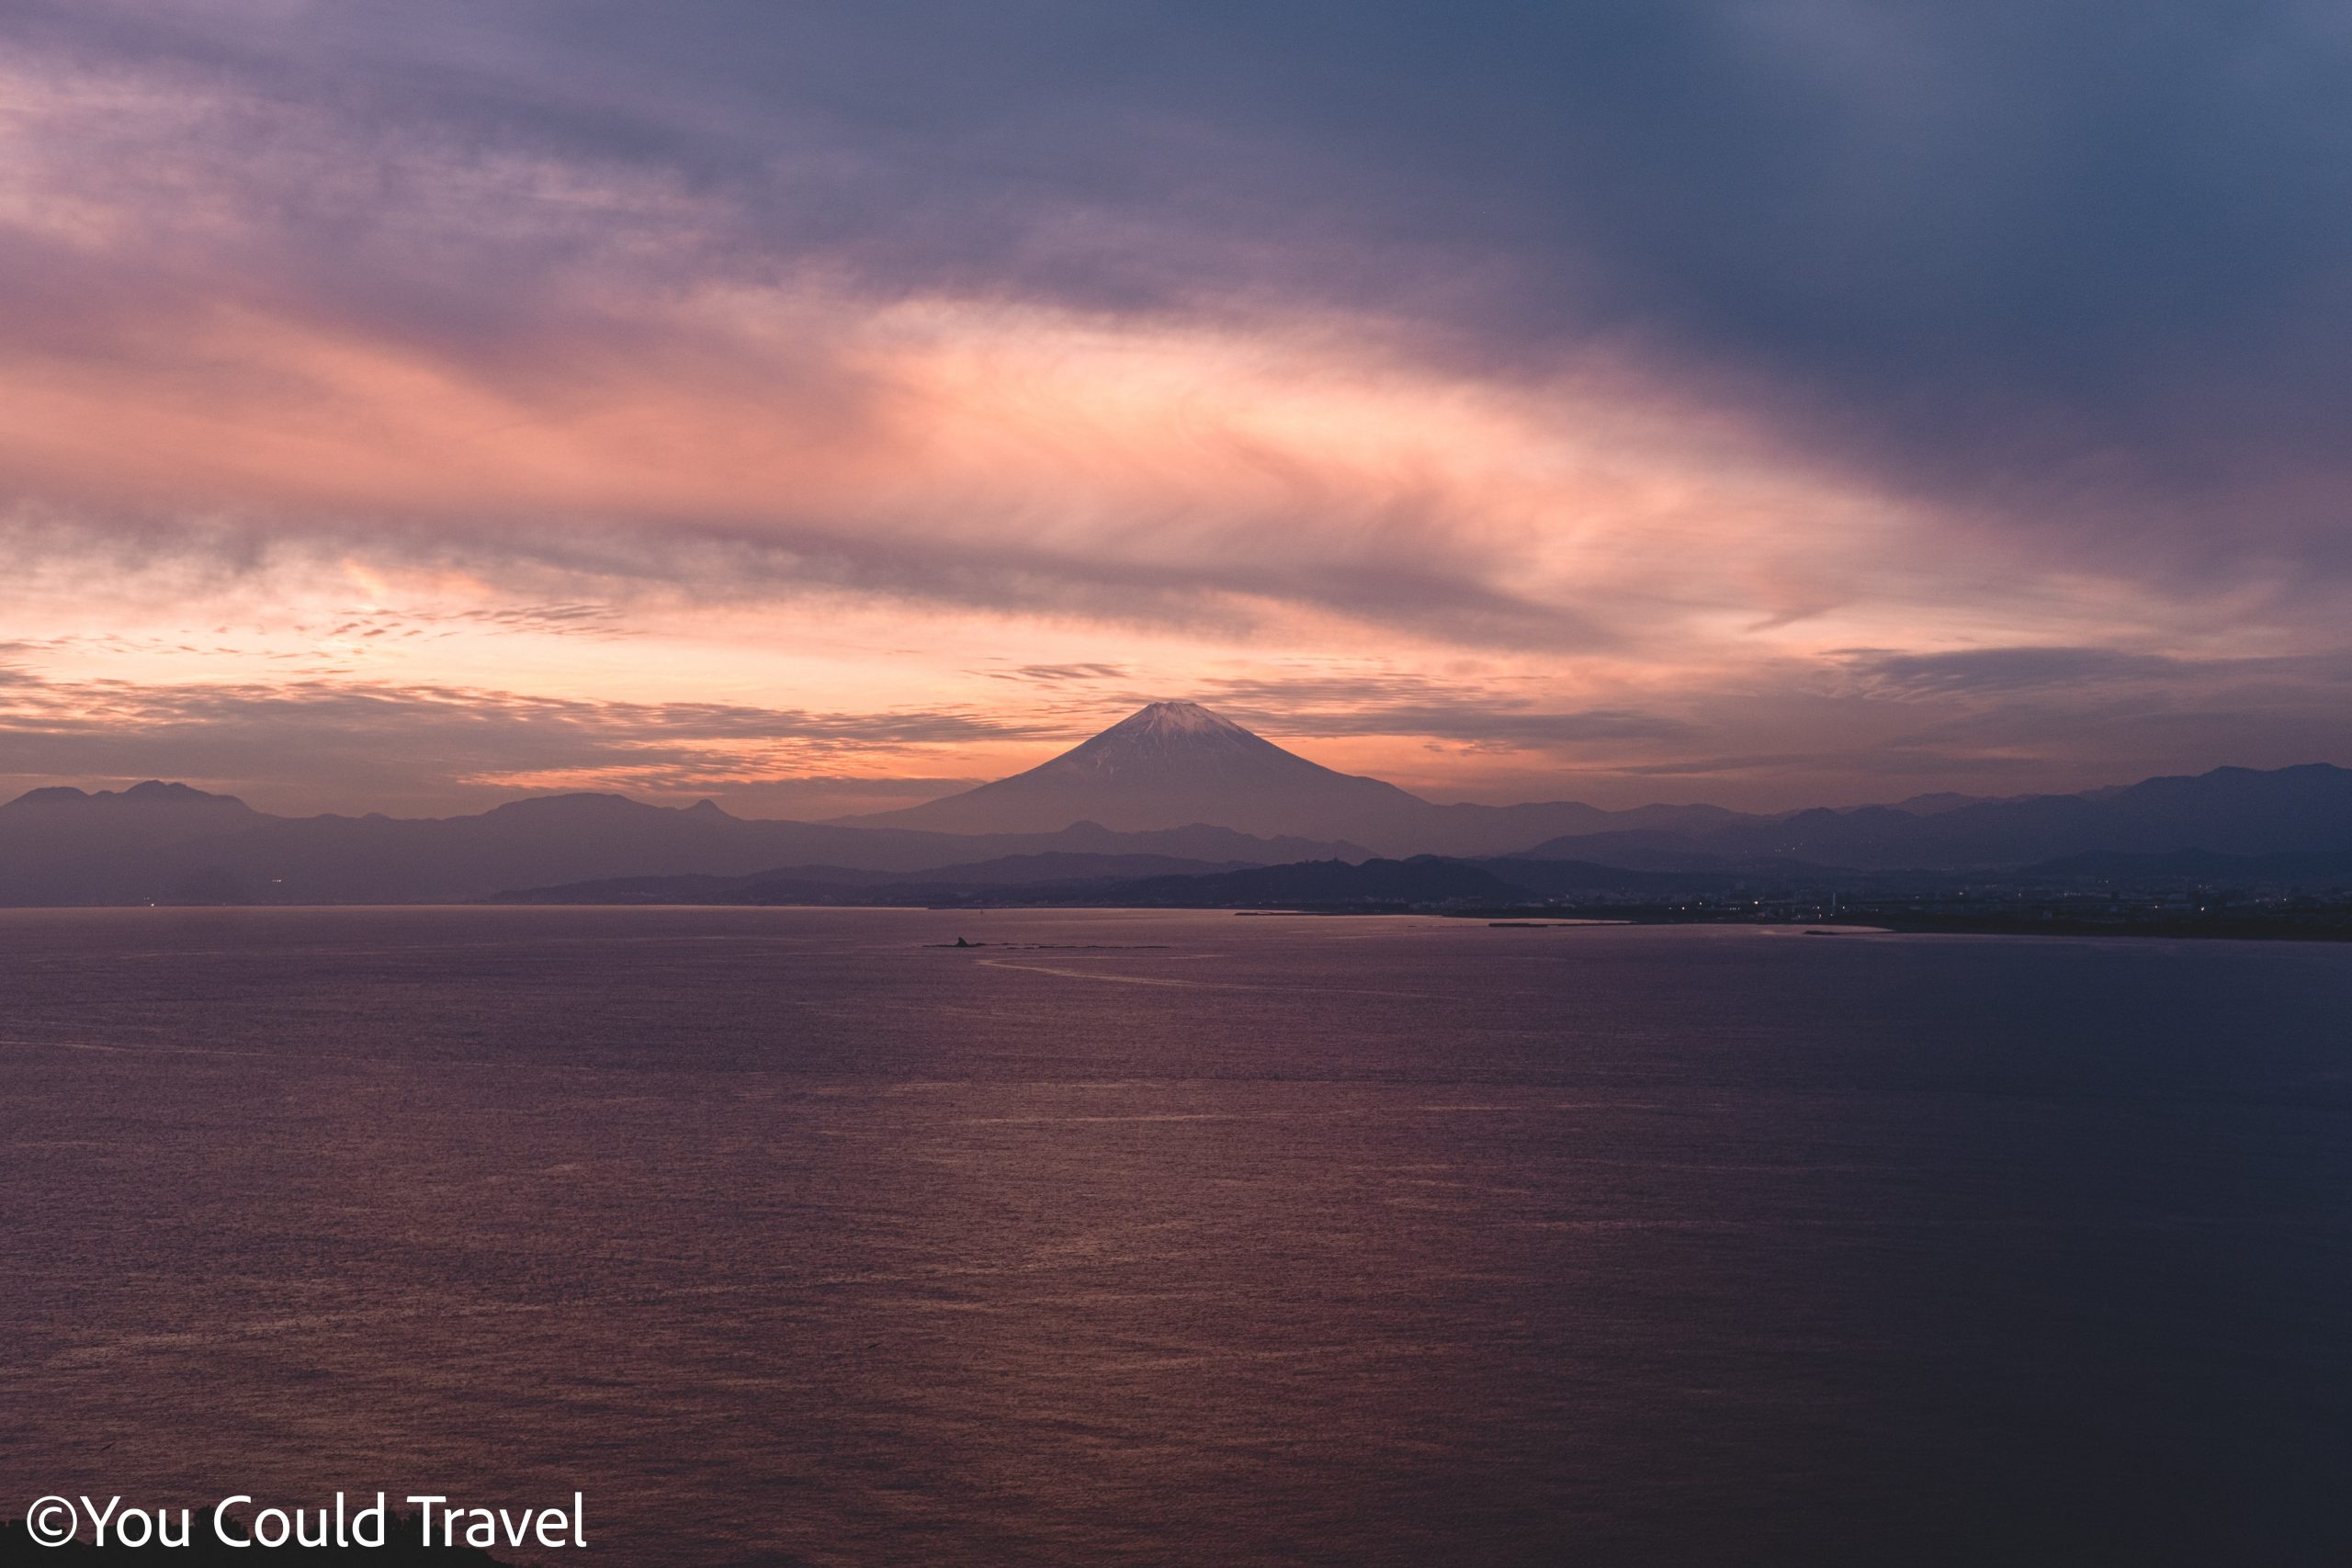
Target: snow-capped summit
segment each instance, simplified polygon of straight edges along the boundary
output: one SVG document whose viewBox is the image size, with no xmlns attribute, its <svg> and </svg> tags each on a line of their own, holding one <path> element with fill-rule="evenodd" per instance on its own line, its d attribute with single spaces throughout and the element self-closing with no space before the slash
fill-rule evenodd
<svg viewBox="0 0 2352 1568">
<path fill-rule="evenodd" d="M 1251 732 L 1195 702 L 1178 700 L 1154 701 L 1097 737 L 1096 741 L 1123 734 L 1185 735 L 1221 732 L 1248 737 Z"/>
<path fill-rule="evenodd" d="M 1288 752 L 1196 703 L 1182 701 L 1155 702 L 1022 778 L 1048 773 L 1151 784 L 1166 774 L 1230 775 L 1295 763 L 1320 773 L 1328 772 Z"/>
<path fill-rule="evenodd" d="M 958 832 L 1053 831 L 1084 820 L 1124 831 L 1214 823 L 1261 834 L 1307 833 L 1322 839 L 1346 838 L 1428 810 L 1425 801 L 1382 781 L 1335 772 L 1288 751 L 1195 702 L 1154 702 L 1068 751 L 1024 773 L 918 807 L 855 819 L 862 825 L 887 825 Z"/>
</svg>

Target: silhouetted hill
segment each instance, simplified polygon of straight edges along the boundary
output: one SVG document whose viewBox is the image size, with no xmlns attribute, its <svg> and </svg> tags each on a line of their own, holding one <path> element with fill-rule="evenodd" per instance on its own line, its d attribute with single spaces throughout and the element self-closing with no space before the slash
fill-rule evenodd
<svg viewBox="0 0 2352 1568">
<path fill-rule="evenodd" d="M 911 874 L 899 874 L 899 880 L 967 883 L 975 886 L 1023 886 L 1082 879 L 1135 879 L 1157 875 L 1216 874 L 1263 863 L 1253 861 L 1214 862 L 1158 854 L 1115 854 L 1052 852 L 1002 856 L 971 864 L 945 866 Z"/>
<path fill-rule="evenodd" d="M 508 888 L 633 876 L 747 875 L 782 865 L 835 865 L 856 871 L 912 871 L 1033 853 L 1142 854 L 1211 864 L 1273 863 L 1325 855 L 1363 858 L 1367 851 L 1330 839 L 1265 840 L 1203 824 L 1127 834 L 1083 821 L 1044 834 L 958 835 L 735 818 L 709 802 L 673 810 L 612 795 L 585 794 L 524 799 L 475 816 L 418 819 L 338 817 L 267 818 L 226 796 L 141 795 L 144 785 L 119 795 L 44 791 L 0 807 L 0 904 L 435 902 L 472 900 Z"/>
<path fill-rule="evenodd" d="M 1893 804 L 1894 808 L 1917 816 L 1929 816 L 1971 806 L 1995 803 L 1994 797 L 1974 796 L 1954 792 L 1935 792 L 1912 796 Z"/>
<path fill-rule="evenodd" d="M 1159 855 L 1117 855 L 1055 852 L 1000 857 L 989 861 L 911 873 L 876 872 L 818 865 L 777 868 L 747 876 L 652 876 L 608 879 L 500 892 L 489 901 L 510 904 L 676 904 L 927 903 L 988 891 L 1066 890 L 1081 886 L 1093 889 L 1153 875 L 1209 874 L 1238 869 L 1237 863 L 1212 863 Z"/>
<path fill-rule="evenodd" d="M 1157 857 L 1029 856 L 967 867 L 905 874 L 859 874 L 834 867 L 788 867 L 742 878 L 680 877 L 622 879 L 501 893 L 493 902 L 523 904 L 924 904 L 962 903 L 1208 908 L 1280 906 L 1425 905 L 1525 898 L 1532 890 L 1482 865 L 1436 857 L 1355 863 L 1329 859 L 1271 866 L 1206 867 L 1182 862 L 1151 863 Z"/>
<path fill-rule="evenodd" d="M 1465 862 L 1432 857 L 1419 857 L 1404 861 L 1374 860 L 1357 864 L 1334 860 L 1252 868 L 1210 875 L 1166 876 L 1120 883 L 1109 890 L 1122 907 L 1302 907 L 1330 908 L 1361 905 L 1438 905 L 1455 902 L 1511 901 L 1524 893 L 1489 870 Z"/>
<path fill-rule="evenodd" d="M 150 780 L 122 790 L 90 793 L 66 786 L 37 789 L 0 806 L 0 902 L 34 904 L 81 902 L 82 865 L 94 860 L 117 863 L 147 863 L 180 845 L 236 833 L 272 820 L 235 797 L 210 794 L 183 784 Z"/>
<path fill-rule="evenodd" d="M 1770 856 L 1846 867 L 2013 867 L 2095 850 L 2144 854 L 2192 850 L 2253 854 L 2352 851 L 2352 772 L 2321 763 L 2267 772 L 2227 767 L 2192 777 L 2166 777 L 2091 795 L 2031 796 L 1959 807 L 1921 815 L 1887 807 L 1806 810 L 1767 821 L 1747 819 L 1697 831 L 1582 834 L 1554 839 L 1527 852 L 1538 858 L 1573 858 L 1654 869 L 1691 864 L 1697 855 L 1722 861 Z"/>
<path fill-rule="evenodd" d="M 1737 823 L 1763 824 L 1770 820 L 1706 805 L 1658 805 L 1612 811 L 1569 800 L 1498 806 L 1466 803 L 1429 807 L 1409 821 L 1393 826 L 1386 836 L 1360 835 L 1363 840 L 1389 854 L 1432 853 L 1472 858 L 1519 853 L 1554 838 L 1602 833 L 1702 833 Z"/>
<path fill-rule="evenodd" d="M 1633 869 L 1584 861 L 1512 857 L 1476 863 L 1514 888 L 1536 897 L 1555 897 L 1593 895 L 1666 897 L 1687 892 L 1722 888 L 1749 878 L 1814 883 L 1837 880 L 1841 874 L 1781 861 L 1752 868 L 1668 871 Z"/>
</svg>

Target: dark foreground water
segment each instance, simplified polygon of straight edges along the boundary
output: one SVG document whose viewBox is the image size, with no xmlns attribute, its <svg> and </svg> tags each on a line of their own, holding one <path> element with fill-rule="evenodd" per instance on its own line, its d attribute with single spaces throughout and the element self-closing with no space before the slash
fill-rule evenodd
<svg viewBox="0 0 2352 1568">
<path fill-rule="evenodd" d="M 2344 1563 L 2352 1549 L 2352 947 L 1801 935 L 1747 930 L 1498 930 L 1423 919 L 1255 919 L 1201 914 L 495 910 L 30 912 L 0 919 L 0 1515 L 51 1492 L 201 1506 L 231 1492 L 306 1506 L 341 1487 L 516 1505 L 586 1495 L 591 1551 L 619 1563 Z"/>
</svg>

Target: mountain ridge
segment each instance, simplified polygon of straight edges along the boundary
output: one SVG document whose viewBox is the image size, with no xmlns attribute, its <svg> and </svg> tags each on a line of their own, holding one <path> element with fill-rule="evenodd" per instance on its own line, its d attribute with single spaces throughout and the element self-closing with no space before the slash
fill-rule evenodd
<svg viewBox="0 0 2352 1568">
<path fill-rule="evenodd" d="M 2195 849 L 2240 855 L 2352 850 L 2352 771 L 2324 762 L 2270 770 L 2221 767 L 2200 774 L 2159 775 L 2134 784 L 2069 795 L 2031 795 L 1976 803 L 1919 816 L 1889 807 L 1805 810 L 1770 819 L 1747 819 L 1696 832 L 1616 832 L 1562 836 L 1527 850 L 1530 856 L 1600 859 L 1666 869 L 1673 856 L 1780 856 L 1826 866 L 1856 868 L 2012 866 L 2096 851 L 2150 854 Z"/>
<path fill-rule="evenodd" d="M 267 815 L 233 797 L 153 779 L 116 791 L 46 785 L 0 806 L 0 904 L 435 902 L 616 880 L 842 870 L 857 875 L 940 874 L 969 886 L 974 865 L 1015 856 L 1164 857 L 1207 875 L 1236 875 L 1248 867 L 1426 857 L 1573 862 L 1622 873 L 1667 875 L 2019 867 L 2087 854 L 2323 854 L 2352 852 L 2352 771 L 2322 762 L 2269 770 L 2227 767 L 2080 793 L 1990 799 L 1931 794 L 1903 804 L 1752 816 L 1713 806 L 1653 806 L 1615 812 L 1572 800 L 1499 807 L 1432 803 L 1382 781 L 1336 772 L 1286 750 L 1194 703 L 1155 703 L 1034 769 L 920 807 L 816 823 L 735 817 L 709 800 L 671 808 L 602 791 L 526 797 L 469 815 L 435 818 Z M 1050 822 L 1051 827 L 958 831 L 919 826 L 932 806 L 953 820 Z"/>
<path fill-rule="evenodd" d="M 397 818 L 380 815 L 282 818 L 254 812 L 232 796 L 205 795 L 217 820 L 171 817 L 165 831 L 136 832 L 141 809 L 108 793 L 0 805 L 0 905 L 110 905 L 172 902 L 268 904 L 468 901 L 515 887 L 634 875 L 696 874 L 746 875 L 782 865 L 837 863 L 863 871 L 915 871 L 1024 852 L 1154 854 L 1207 863 L 1273 863 L 1323 856 L 1368 857 L 1363 847 L 1329 838 L 1261 838 L 1207 823 L 1125 834 L 1084 821 L 1048 833 L 963 835 L 735 818 L 707 803 L 672 809 L 606 793 L 526 797 L 478 814 L 439 818 Z"/>
</svg>

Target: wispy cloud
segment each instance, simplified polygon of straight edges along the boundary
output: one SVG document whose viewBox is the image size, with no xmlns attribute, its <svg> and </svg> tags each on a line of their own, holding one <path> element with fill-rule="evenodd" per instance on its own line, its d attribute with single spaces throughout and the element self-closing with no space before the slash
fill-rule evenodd
<svg viewBox="0 0 2352 1568">
<path fill-rule="evenodd" d="M 1865 649 L 1844 656 L 1844 667 L 1871 691 L 1891 695 L 1994 694 L 2058 687 L 2108 686 L 2117 682 L 2158 682 L 2193 672 L 2212 672 L 2217 664 L 2163 655 L 2098 648 L 2025 646 L 1916 654 Z"/>
<path fill-rule="evenodd" d="M 1133 675 L 1125 666 L 1106 663 L 1077 663 L 1073 664 L 1031 664 L 1007 669 L 985 669 L 975 672 L 991 680 L 1046 687 L 1086 686 L 1101 682 L 1130 680 Z"/>
<path fill-rule="evenodd" d="M 1032 738 L 1035 728 L 982 714 L 939 711 L 837 715 L 710 703 L 650 704 L 550 698 L 492 690 L 299 680 L 272 683 L 145 686 L 113 681 L 56 682 L 20 673 L 0 686 L 0 752 L 16 778 L 171 776 L 320 810 L 356 798 L 385 804 L 499 798 L 560 789 L 628 787 L 660 795 L 743 792 L 782 801 L 797 794 L 833 801 L 858 798 L 861 789 L 838 775 L 841 761 L 933 756 L 942 749 Z M 876 793 L 896 796 L 945 793 L 956 781 L 872 774 Z"/>
<path fill-rule="evenodd" d="M 1847 0 L 1765 7 L 1720 0 L 1662 10 L 1496 5 L 1464 18 L 1372 4 L 1336 31 L 1321 6 L 1283 0 L 1219 18 L 1130 9 L 1077 20 L 1043 0 L 992 6 L 985 26 L 955 7 L 782 9 L 694 0 L 660 10 L 532 0 L 496 8 L 37 0 L 11 7 L 10 294 L 55 344 L 103 331 L 132 342 L 187 301 L 381 336 L 525 374 L 595 317 L 662 363 L 679 345 L 667 328 L 609 320 L 612 298 L 823 276 L 876 299 L 970 298 L 1133 319 L 1305 312 L 1397 322 L 1438 354 L 1497 376 L 1540 375 L 1599 342 L 1622 342 L 1780 413 L 1791 436 L 2069 555 L 2127 571 L 2254 570 L 2274 551 L 2341 575 L 2342 443 L 2351 134 L 2340 93 L 2352 39 L 2323 6 L 2128 8 L 2102 0 L 1894 10 Z M 855 412 L 855 378 L 822 371 L 773 388 Z"/>
<path fill-rule="evenodd" d="M 1448 681 L 1396 671 L 1291 679 L 1221 678 L 1204 683 L 1204 700 L 1238 718 L 1277 734 L 1295 737 L 1412 737 L 1502 748 L 1552 748 L 1598 741 L 1658 741 L 1690 735 L 1692 726 L 1668 714 L 1610 707 L 1561 711 L 1545 709 L 1537 699 L 1513 696 L 1489 683 Z"/>
</svg>

